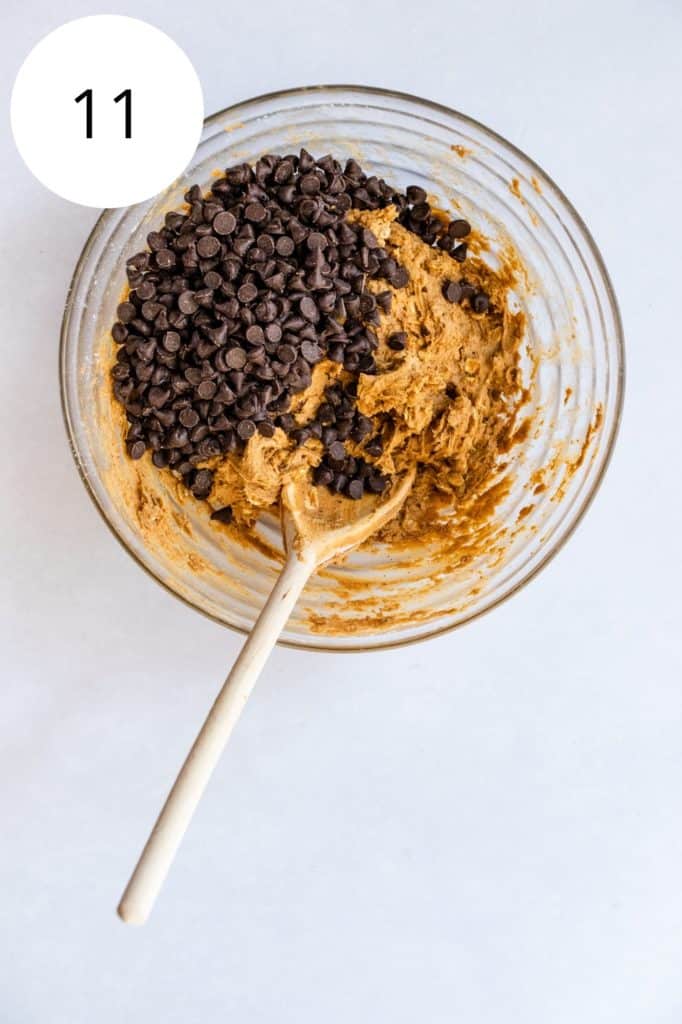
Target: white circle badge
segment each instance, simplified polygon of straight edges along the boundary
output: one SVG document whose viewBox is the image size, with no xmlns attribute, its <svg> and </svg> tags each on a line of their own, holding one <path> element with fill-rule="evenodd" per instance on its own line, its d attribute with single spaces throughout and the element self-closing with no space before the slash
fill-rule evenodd
<svg viewBox="0 0 682 1024">
<path fill-rule="evenodd" d="M 11 125 L 17 148 L 32 173 L 47 189 L 72 202 L 95 207 L 122 207 L 145 200 L 161 191 L 183 172 L 193 155 L 200 138 L 203 120 L 203 95 L 197 73 L 181 48 L 162 31 L 138 19 L 110 15 L 99 15 L 68 22 L 41 40 L 27 56 L 16 78 L 11 99 Z"/>
</svg>

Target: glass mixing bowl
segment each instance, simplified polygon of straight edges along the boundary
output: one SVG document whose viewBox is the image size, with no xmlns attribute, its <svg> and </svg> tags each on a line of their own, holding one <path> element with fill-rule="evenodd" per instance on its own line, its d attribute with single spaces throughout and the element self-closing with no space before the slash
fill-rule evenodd
<svg viewBox="0 0 682 1024">
<path fill-rule="evenodd" d="M 107 524 L 136 561 L 163 585 L 197 609 L 224 624 L 246 632 L 251 627 L 272 586 L 280 563 L 267 544 L 242 545 L 225 529 L 212 528 L 200 503 L 180 508 L 164 473 L 155 473 L 151 485 L 179 523 L 171 546 L 162 547 L 139 528 L 139 495 L 112 484 L 112 460 L 125 474 L 132 466 L 103 427 L 113 416 L 107 385 L 108 332 L 125 284 L 125 260 L 145 246 L 146 236 L 170 209 L 180 207 L 189 182 L 208 187 L 217 169 L 270 152 L 288 152 L 303 145 L 319 157 L 328 152 L 357 158 L 366 170 L 402 187 L 416 183 L 438 198 L 438 205 L 466 217 L 492 240 L 488 260 L 510 241 L 525 264 L 528 280 L 511 298 L 527 315 L 528 327 L 523 368 L 529 390 L 527 409 L 534 426 L 508 457 L 511 485 L 486 528 L 486 554 L 468 555 L 469 544 L 455 545 L 446 556 L 416 546 L 397 554 L 377 544 L 353 554 L 339 567 L 318 573 L 307 587 L 281 639 L 294 646 L 341 651 L 389 647 L 442 633 L 483 613 L 520 588 L 559 550 L 588 507 L 609 461 L 621 410 L 624 360 L 621 322 L 613 290 L 599 253 L 583 221 L 559 189 L 537 165 L 495 133 L 458 112 L 407 95 L 353 86 L 324 86 L 277 93 L 239 104 L 208 118 L 197 152 L 185 175 L 162 194 L 132 208 L 105 211 L 98 220 L 78 262 L 67 300 L 61 336 L 61 385 L 67 430 L 82 479 Z M 257 527 L 263 540 L 281 549 L 277 522 L 266 519 Z"/>
</svg>

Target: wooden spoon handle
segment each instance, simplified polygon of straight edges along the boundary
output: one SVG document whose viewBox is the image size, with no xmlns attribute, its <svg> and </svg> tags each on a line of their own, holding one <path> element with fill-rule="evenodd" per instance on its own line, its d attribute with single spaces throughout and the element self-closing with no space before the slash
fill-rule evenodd
<svg viewBox="0 0 682 1024">
<path fill-rule="evenodd" d="M 169 794 L 130 879 L 118 907 L 118 914 L 125 923 L 143 924 L 149 915 L 184 834 L 207 784 L 258 677 L 315 565 L 313 560 L 302 560 L 291 553 L 254 627 L 213 705 Z"/>
</svg>

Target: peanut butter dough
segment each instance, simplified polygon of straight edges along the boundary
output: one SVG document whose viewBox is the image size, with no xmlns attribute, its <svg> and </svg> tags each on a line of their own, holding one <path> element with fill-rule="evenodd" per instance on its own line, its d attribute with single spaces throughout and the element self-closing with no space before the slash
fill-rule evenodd
<svg viewBox="0 0 682 1024">
<path fill-rule="evenodd" d="M 460 267 L 448 254 L 430 247 L 396 222 L 394 207 L 375 212 L 353 212 L 350 216 L 370 229 L 411 276 L 406 288 L 394 289 L 391 312 L 383 316 L 377 331 L 380 343 L 376 354 L 377 376 L 361 375 L 358 390 L 359 411 L 383 423 L 383 454 L 375 461 L 385 473 L 397 474 L 416 464 L 417 472 L 411 493 L 397 519 L 385 527 L 379 539 L 392 542 L 411 538 L 437 525 L 439 517 L 484 485 L 494 470 L 499 454 L 509 448 L 517 410 L 522 400 L 518 362 L 524 326 L 524 314 L 508 309 L 507 293 L 514 280 L 514 257 L 501 257 L 495 271 L 473 255 L 466 261 L 466 278 L 490 296 L 490 311 L 480 314 L 443 298 L 443 282 L 460 277 Z M 210 503 L 214 509 L 230 504 L 237 524 L 248 528 L 262 512 L 277 505 L 283 484 L 320 462 L 322 444 L 313 438 L 297 448 L 279 427 L 272 438 L 255 435 L 242 455 L 221 456 L 206 463 L 215 473 Z M 295 398 L 291 411 L 301 425 L 311 419 L 323 398 L 325 387 L 344 372 L 337 364 L 327 360 L 316 366 L 311 386 Z M 398 330 L 407 333 L 406 349 L 397 353 L 387 346 L 387 339 Z M 385 283 L 370 282 L 376 292 L 385 288 Z M 352 454 L 362 453 L 349 443 L 347 447 Z"/>
</svg>

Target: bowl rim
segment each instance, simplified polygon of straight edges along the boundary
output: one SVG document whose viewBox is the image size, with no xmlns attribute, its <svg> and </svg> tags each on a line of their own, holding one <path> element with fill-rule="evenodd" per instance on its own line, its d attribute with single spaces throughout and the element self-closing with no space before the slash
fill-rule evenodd
<svg viewBox="0 0 682 1024">
<path fill-rule="evenodd" d="M 563 535 L 511 589 L 487 606 L 472 612 L 457 622 L 444 625 L 417 636 L 351 647 L 337 647 L 332 644 L 313 644 L 298 640 L 278 639 L 278 646 L 318 653 L 355 654 L 396 649 L 444 636 L 491 612 L 519 592 L 549 564 L 571 538 L 590 507 L 602 483 L 612 458 L 621 423 L 625 388 L 625 345 L 622 319 L 614 287 L 600 251 L 585 221 L 562 190 L 545 170 L 522 150 L 493 129 L 457 109 L 403 91 L 345 83 L 341 84 L 316 84 L 272 91 L 235 103 L 208 116 L 203 123 L 202 140 L 207 129 L 226 117 L 238 118 L 240 112 L 255 105 L 323 93 L 338 95 L 353 92 L 363 96 L 408 102 L 432 112 L 456 118 L 503 146 L 539 173 L 574 219 L 583 236 L 602 281 L 613 319 L 618 360 L 615 375 L 615 400 L 613 422 L 606 441 L 602 465 L 591 487 L 574 511 L 572 520 Z M 86 265 L 91 247 L 106 223 L 118 210 L 103 209 L 88 235 L 77 261 L 67 291 L 60 329 L 59 364 L 61 409 L 69 446 L 79 475 L 99 515 L 120 545 L 143 571 L 175 598 L 196 612 L 224 627 L 245 637 L 250 631 L 213 615 L 177 591 L 143 562 L 127 544 L 107 515 L 91 485 L 75 439 L 66 386 L 66 353 L 73 298 L 77 283 Z"/>
</svg>

